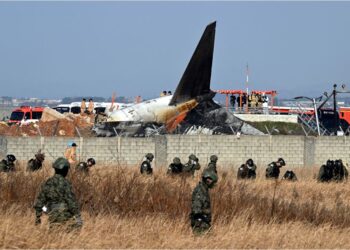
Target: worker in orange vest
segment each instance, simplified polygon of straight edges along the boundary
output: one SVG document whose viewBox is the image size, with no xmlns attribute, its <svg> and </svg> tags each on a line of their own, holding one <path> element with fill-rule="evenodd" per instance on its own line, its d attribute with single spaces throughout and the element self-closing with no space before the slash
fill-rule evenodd
<svg viewBox="0 0 350 250">
<path fill-rule="evenodd" d="M 71 165 L 76 165 L 77 161 L 77 157 L 76 152 L 77 144 L 75 142 L 71 141 L 67 143 L 68 144 L 64 154 L 65 157 Z"/>
<path fill-rule="evenodd" d="M 86 99 L 84 98 L 83 97 L 80 108 L 80 113 L 81 115 L 85 113 L 86 111 Z"/>
<path fill-rule="evenodd" d="M 88 114 L 93 114 L 94 106 L 93 99 L 91 98 L 89 99 L 88 110 Z"/>
</svg>

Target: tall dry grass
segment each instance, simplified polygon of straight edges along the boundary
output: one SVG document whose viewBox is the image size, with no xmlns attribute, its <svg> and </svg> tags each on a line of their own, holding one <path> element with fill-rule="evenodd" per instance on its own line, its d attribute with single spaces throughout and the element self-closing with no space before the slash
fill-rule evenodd
<svg viewBox="0 0 350 250">
<path fill-rule="evenodd" d="M 33 203 L 40 186 L 53 172 L 47 164 L 43 170 L 33 174 L 21 171 L 11 174 L 0 174 L 0 246 L 7 248 L 17 247 L 24 248 L 181 248 L 253 248 L 257 247 L 262 248 L 278 247 L 283 248 L 350 248 L 349 234 L 350 230 L 350 190 L 347 183 L 331 183 L 327 184 L 317 183 L 314 177 L 317 172 L 317 168 L 302 168 L 296 169 L 299 181 L 295 183 L 268 181 L 263 178 L 263 170 L 258 175 L 258 179 L 254 181 L 237 181 L 232 170 L 219 169 L 219 182 L 211 192 L 213 216 L 213 227 L 210 233 L 203 237 L 194 237 L 191 232 L 188 217 L 190 210 L 192 191 L 200 178 L 172 178 L 165 175 L 165 171 L 156 170 L 153 177 L 140 176 L 137 167 L 131 168 L 99 166 L 93 169 L 88 177 L 71 172 L 69 176 L 80 204 L 85 227 L 79 232 L 69 234 L 62 231 L 56 232 L 49 231 L 45 217 L 41 226 L 34 226 L 34 216 Z"/>
</svg>

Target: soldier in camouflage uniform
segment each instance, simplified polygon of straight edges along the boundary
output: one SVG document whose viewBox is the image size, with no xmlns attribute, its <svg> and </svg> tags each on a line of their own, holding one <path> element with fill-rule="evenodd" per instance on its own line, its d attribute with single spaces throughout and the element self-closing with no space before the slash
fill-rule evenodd
<svg viewBox="0 0 350 250">
<path fill-rule="evenodd" d="M 72 187 L 69 181 L 65 179 L 65 178 L 69 171 L 70 165 L 67 159 L 60 157 L 53 163 L 53 167 L 55 171 L 55 175 L 47 180 L 42 186 L 34 205 L 34 208 L 36 212 L 36 218 L 35 223 L 40 225 L 41 221 L 41 216 L 43 212 L 47 213 L 49 217 L 48 219 L 51 227 L 55 225 L 61 225 L 63 224 L 69 226 L 69 228 L 78 228 L 82 226 L 82 223 L 79 206 L 75 196 L 72 190 Z"/>
<path fill-rule="evenodd" d="M 0 172 L 14 172 L 15 170 L 15 165 L 16 157 L 12 154 L 8 154 L 6 157 L 6 159 L 3 159 L 0 163 Z"/>
<path fill-rule="evenodd" d="M 79 172 L 86 173 L 84 174 L 89 174 L 89 169 L 96 164 L 95 160 L 93 158 L 89 158 L 88 160 L 87 158 L 87 162 L 81 162 L 76 166 L 76 170 Z"/>
<path fill-rule="evenodd" d="M 152 160 L 153 162 L 154 156 L 152 153 L 147 153 L 145 157 L 146 159 L 141 163 L 140 170 L 141 174 L 143 174 L 152 175 L 153 171 L 151 164 Z"/>
<path fill-rule="evenodd" d="M 191 212 L 190 216 L 192 229 L 195 234 L 200 234 L 205 232 L 209 230 L 211 226 L 211 209 L 210 200 L 209 189 L 213 188 L 218 179 L 216 174 L 212 171 L 208 170 L 204 170 L 202 174 L 202 180 L 195 188 L 192 194 L 192 201 Z"/>
<path fill-rule="evenodd" d="M 169 175 L 174 175 L 182 173 L 184 165 L 183 167 L 183 163 L 182 165 L 180 158 L 176 157 L 173 159 L 173 163 L 170 164 L 168 168 L 167 173 Z"/>
<path fill-rule="evenodd" d="M 40 149 L 36 155 L 35 153 L 35 158 L 29 160 L 27 164 L 27 171 L 36 171 L 42 168 L 42 164 L 45 158 L 45 154 L 40 152 L 42 151 Z"/>
<path fill-rule="evenodd" d="M 326 164 L 321 166 L 319 172 L 317 180 L 320 182 L 328 182 L 332 180 L 333 176 L 333 171 L 334 161 L 330 160 L 327 160 Z"/>
<path fill-rule="evenodd" d="M 192 153 L 189 157 L 189 161 L 184 165 L 183 172 L 188 174 L 192 176 L 193 177 L 195 173 L 195 171 L 200 169 L 201 167 L 199 163 L 199 159 L 193 154 Z"/>
<path fill-rule="evenodd" d="M 268 179 L 275 178 L 273 179 L 278 179 L 280 173 L 280 169 L 281 167 L 286 165 L 284 159 L 282 158 L 280 158 L 275 162 L 270 163 L 266 169 L 266 178 Z"/>
<path fill-rule="evenodd" d="M 210 161 L 207 167 L 206 166 L 206 170 L 209 170 L 215 172 L 216 175 L 217 173 L 217 169 L 216 164 L 218 160 L 218 157 L 216 155 L 212 155 L 211 157 L 210 155 Z"/>
<path fill-rule="evenodd" d="M 295 172 L 291 170 L 287 170 L 282 178 L 282 180 L 297 181 L 297 177 L 295 173 L 293 173 Z"/>
</svg>

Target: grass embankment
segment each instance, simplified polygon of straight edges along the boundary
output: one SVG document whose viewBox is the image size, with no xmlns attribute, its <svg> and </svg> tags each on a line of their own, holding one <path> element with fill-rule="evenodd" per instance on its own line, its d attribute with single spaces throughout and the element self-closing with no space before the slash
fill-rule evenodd
<svg viewBox="0 0 350 250">
<path fill-rule="evenodd" d="M 305 133 L 303 129 L 299 123 L 295 123 L 277 122 L 246 122 L 248 123 L 264 133 L 274 135 L 305 135 Z M 316 135 L 312 132 L 309 132 L 309 135 Z"/>
<path fill-rule="evenodd" d="M 40 184 L 52 174 L 50 167 L 46 165 L 44 170 L 33 174 L 22 172 L 7 175 L 1 174 L 0 181 L 0 248 L 7 248 L 278 248 L 350 248 L 350 191 L 348 183 L 335 183 L 325 184 L 317 183 L 314 177 L 317 172 L 317 168 L 295 169 L 300 181 L 294 183 L 267 181 L 263 178 L 263 168 L 258 174 L 258 179 L 254 181 L 237 181 L 234 172 L 219 170 L 219 182 L 211 192 L 213 215 L 213 228 L 206 237 L 194 237 L 190 230 L 188 216 L 190 209 L 192 188 L 198 183 L 198 177 L 194 179 L 171 178 L 166 176 L 163 171 L 156 169 L 154 177 L 146 177 L 138 175 L 138 168 L 96 167 L 86 179 L 73 173 L 69 176 L 81 206 L 84 225 L 81 231 L 75 233 L 55 232 L 49 231 L 45 216 L 40 226 L 34 226 L 34 212 L 32 206 Z M 272 196 L 276 188 L 276 196 Z"/>
</svg>

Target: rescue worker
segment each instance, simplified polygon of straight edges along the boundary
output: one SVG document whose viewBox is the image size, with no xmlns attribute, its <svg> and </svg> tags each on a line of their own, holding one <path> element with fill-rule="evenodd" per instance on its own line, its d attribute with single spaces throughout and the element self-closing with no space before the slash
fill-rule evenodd
<svg viewBox="0 0 350 250">
<path fill-rule="evenodd" d="M 69 143 L 68 141 L 67 147 L 65 151 L 64 157 L 68 160 L 71 165 L 75 165 L 77 163 L 77 159 L 76 152 L 77 144 L 74 142 L 70 141 Z"/>
<path fill-rule="evenodd" d="M 3 159 L 0 163 L 0 172 L 14 172 L 15 170 L 15 165 L 16 157 L 12 154 L 8 154 L 5 159 Z"/>
<path fill-rule="evenodd" d="M 169 175 L 174 175 L 182 173 L 184 165 L 183 167 L 183 163 L 182 165 L 180 158 L 176 157 L 173 159 L 173 163 L 170 164 L 168 168 L 167 173 Z"/>
<path fill-rule="evenodd" d="M 332 180 L 333 176 L 333 168 L 334 162 L 330 160 L 327 160 L 326 164 L 321 166 L 319 172 L 317 180 L 320 182 L 328 182 Z"/>
<path fill-rule="evenodd" d="M 85 112 L 86 114 L 86 100 L 84 97 L 81 102 L 80 110 L 80 114 L 83 115 Z"/>
<path fill-rule="evenodd" d="M 96 164 L 95 160 L 92 158 L 88 158 L 86 162 L 81 162 L 76 166 L 76 170 L 80 172 L 82 172 L 86 174 L 89 174 L 89 169 Z"/>
<path fill-rule="evenodd" d="M 71 184 L 65 177 L 67 176 L 70 166 L 70 165 L 66 158 L 60 157 L 53 163 L 52 167 L 54 168 L 55 172 L 54 176 L 50 178 L 43 184 L 35 202 L 34 207 L 36 214 L 35 224 L 40 224 L 43 211 L 48 214 L 48 220 L 50 224 L 50 227 L 63 224 L 67 226 L 71 229 L 81 227 L 83 223 L 81 219 L 79 205 L 73 192 Z"/>
<path fill-rule="evenodd" d="M 269 179 L 271 178 L 278 179 L 280 172 L 280 168 L 286 165 L 284 159 L 282 158 L 280 158 L 275 162 L 270 163 L 266 169 L 266 178 Z"/>
<path fill-rule="evenodd" d="M 216 175 L 217 173 L 217 169 L 216 164 L 218 160 L 218 157 L 216 155 L 212 155 L 211 157 L 210 155 L 210 161 L 206 169 L 211 170 L 209 171 L 214 171 Z"/>
<path fill-rule="evenodd" d="M 344 181 L 342 180 L 347 179 L 348 175 L 348 171 L 347 170 L 343 164 L 342 160 L 340 159 L 334 161 L 333 170 L 333 180 L 337 182 Z"/>
<path fill-rule="evenodd" d="M 183 172 L 188 174 L 192 176 L 193 177 L 195 173 L 195 171 L 200 169 L 201 167 L 199 163 L 199 159 L 193 154 L 190 154 L 188 162 L 184 165 L 183 170 Z"/>
<path fill-rule="evenodd" d="M 87 114 L 91 115 L 92 113 L 93 115 L 94 107 L 94 103 L 92 98 L 90 98 L 89 101 L 87 112 Z"/>
<path fill-rule="evenodd" d="M 153 171 L 151 164 L 152 160 L 153 162 L 154 156 L 152 153 L 147 153 L 145 156 L 146 159 L 143 161 L 140 167 L 140 171 L 142 175 L 143 174 L 152 175 Z"/>
<path fill-rule="evenodd" d="M 35 158 L 30 159 L 27 164 L 27 171 L 36 171 L 41 169 L 42 168 L 42 164 L 45 158 L 45 154 L 40 152 L 42 151 L 40 149 L 36 155 L 35 153 Z"/>
<path fill-rule="evenodd" d="M 297 177 L 295 173 L 293 173 L 295 172 L 291 170 L 287 170 L 282 178 L 282 180 L 297 181 Z"/>
<path fill-rule="evenodd" d="M 192 229 L 195 234 L 200 234 L 205 232 L 209 230 L 211 226 L 211 207 L 210 200 L 209 189 L 213 188 L 216 183 L 218 179 L 216 174 L 212 171 L 204 170 L 202 174 L 202 179 L 199 183 L 195 188 L 192 194 L 192 199 L 191 212 L 190 216 L 191 224 Z"/>
</svg>

